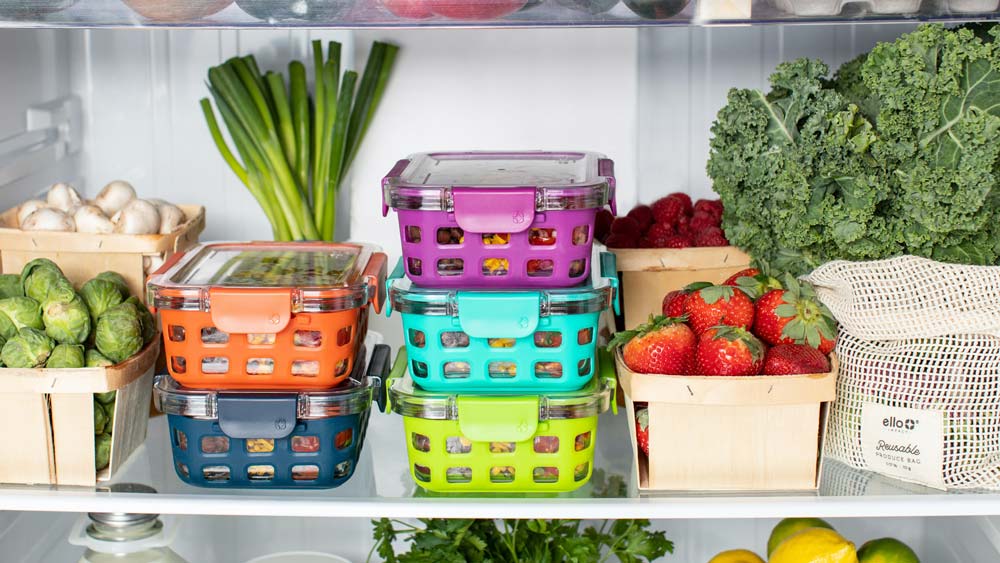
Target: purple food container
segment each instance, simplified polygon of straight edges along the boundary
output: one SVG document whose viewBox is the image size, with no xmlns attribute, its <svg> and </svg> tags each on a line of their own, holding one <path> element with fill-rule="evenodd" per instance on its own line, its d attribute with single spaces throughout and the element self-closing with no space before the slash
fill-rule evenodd
<svg viewBox="0 0 1000 563">
<path fill-rule="evenodd" d="M 440 152 L 415 154 L 398 162 L 383 180 L 383 216 L 391 206 L 397 211 L 406 275 L 416 284 L 434 288 L 557 288 L 574 286 L 588 280 L 596 212 L 607 204 L 616 213 L 613 161 L 594 152 L 528 152 Z"/>
</svg>

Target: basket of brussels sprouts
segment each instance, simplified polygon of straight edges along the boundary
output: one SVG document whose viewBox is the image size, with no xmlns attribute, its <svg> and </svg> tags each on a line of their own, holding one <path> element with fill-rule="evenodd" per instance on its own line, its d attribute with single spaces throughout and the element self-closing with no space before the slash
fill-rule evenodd
<svg viewBox="0 0 1000 563">
<path fill-rule="evenodd" d="M 75 286 L 52 261 L 43 258 L 30 261 L 19 274 L 0 274 L 0 422 L 18 430 L 1 435 L 0 444 L 9 454 L 0 459 L 0 483 L 91 485 L 108 478 L 145 439 L 153 369 L 160 349 L 154 316 L 131 294 L 121 276 L 113 272 L 104 272 Z"/>
</svg>

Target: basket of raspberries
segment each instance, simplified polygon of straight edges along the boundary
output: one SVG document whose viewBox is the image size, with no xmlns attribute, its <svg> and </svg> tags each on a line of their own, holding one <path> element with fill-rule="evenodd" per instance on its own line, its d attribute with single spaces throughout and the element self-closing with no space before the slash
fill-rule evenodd
<svg viewBox="0 0 1000 563">
<path fill-rule="evenodd" d="M 641 490 L 767 490 L 816 488 L 819 472 L 818 461 L 828 403 L 834 399 L 837 359 L 833 353 L 838 327 L 829 310 L 819 302 L 812 287 L 787 274 L 781 280 L 751 267 L 734 274 L 720 284 L 697 282 L 663 296 L 661 313 L 634 329 L 618 332 L 611 342 L 630 420 Z"/>
<path fill-rule="evenodd" d="M 676 192 L 661 198 L 648 205 L 642 204 L 636 206 L 623 217 L 615 217 L 605 208 L 597 214 L 595 226 L 595 238 L 610 248 L 667 248 L 718 247 L 730 245 L 721 227 L 723 208 L 721 200 L 700 199 L 695 203 L 686 193 Z"/>
</svg>

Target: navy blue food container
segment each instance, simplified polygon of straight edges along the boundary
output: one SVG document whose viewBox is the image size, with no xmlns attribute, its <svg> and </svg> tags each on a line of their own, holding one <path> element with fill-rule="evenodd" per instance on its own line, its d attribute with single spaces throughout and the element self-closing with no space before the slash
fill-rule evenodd
<svg viewBox="0 0 1000 563">
<path fill-rule="evenodd" d="M 387 345 L 375 345 L 366 368 L 365 349 L 361 349 L 351 376 L 345 383 L 328 390 L 291 392 L 285 391 L 218 391 L 189 389 L 181 386 L 168 375 L 158 376 L 153 393 L 157 408 L 167 414 L 175 472 L 184 482 L 201 487 L 295 489 L 339 487 L 353 475 L 361 452 L 373 399 L 384 410 L 385 398 L 382 382 L 389 369 L 391 351 Z"/>
</svg>

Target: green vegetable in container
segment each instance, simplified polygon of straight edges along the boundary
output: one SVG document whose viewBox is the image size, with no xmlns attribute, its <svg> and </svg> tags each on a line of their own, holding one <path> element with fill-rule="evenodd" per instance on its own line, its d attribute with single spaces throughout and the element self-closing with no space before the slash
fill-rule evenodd
<svg viewBox="0 0 1000 563">
<path fill-rule="evenodd" d="M 110 433 L 104 433 L 97 436 L 95 440 L 95 468 L 98 472 L 109 465 L 112 445 L 112 437 Z"/>
<path fill-rule="evenodd" d="M 105 271 L 94 277 L 97 279 L 107 281 L 115 284 L 121 293 L 123 299 L 130 295 L 130 292 L 128 284 L 122 275 L 113 271 Z"/>
<path fill-rule="evenodd" d="M 104 312 L 97 322 L 95 333 L 95 344 L 100 353 L 115 363 L 120 363 L 137 353 L 143 347 L 143 333 L 138 311 L 131 303 L 124 302 Z"/>
<path fill-rule="evenodd" d="M 127 299 L 126 302 L 132 304 L 138 313 L 142 329 L 143 341 L 144 345 L 154 340 L 157 334 L 156 319 L 145 305 L 142 304 L 137 297 L 133 296 Z"/>
<path fill-rule="evenodd" d="M 48 291 L 44 299 L 39 302 L 44 306 L 49 303 L 57 302 L 64 303 L 69 302 L 76 298 L 77 294 L 71 282 L 64 277 L 51 280 Z"/>
<path fill-rule="evenodd" d="M 0 299 L 4 298 L 13 297 L 24 296 L 23 288 L 21 284 L 20 276 L 17 274 L 2 274 L 0 277 Z"/>
<path fill-rule="evenodd" d="M 42 330 L 44 326 L 40 307 L 38 302 L 28 297 L 11 297 L 4 299 L 0 299 L 0 316 L 7 322 L 0 321 L 0 335 L 9 339 L 17 334 L 18 329 L 26 327 Z"/>
<path fill-rule="evenodd" d="M 43 366 L 51 353 L 55 343 L 44 333 L 37 329 L 25 327 L 20 329 L 17 335 L 7 340 L 0 352 L 0 357 L 7 368 L 33 368 Z"/>
<path fill-rule="evenodd" d="M 85 367 L 91 368 L 92 367 L 106 367 L 114 365 L 114 362 L 103 355 L 96 349 L 88 349 L 85 354 Z"/>
<path fill-rule="evenodd" d="M 104 433 L 108 420 L 102 404 L 101 404 L 94 399 L 93 406 L 94 434 L 97 435 Z"/>
<path fill-rule="evenodd" d="M 43 320 L 45 327 L 45 331 L 48 336 L 61 343 L 80 344 L 86 341 L 91 331 L 91 320 L 90 313 L 83 299 L 76 295 L 69 302 L 49 301 L 43 308 Z"/>
<path fill-rule="evenodd" d="M 108 404 L 113 403 L 116 399 L 116 391 L 107 391 L 109 392 L 95 393 L 94 395 L 96 400 L 103 404 Z"/>
<path fill-rule="evenodd" d="M 75 344 L 67 344 L 63 343 L 55 346 L 47 360 L 45 367 L 50 368 L 80 368 L 84 367 L 84 353 L 83 346 Z"/>
<path fill-rule="evenodd" d="M 112 432 L 114 424 L 116 403 L 113 399 L 111 402 L 101 404 L 107 418 L 107 422 L 105 428 L 108 433 Z"/>
<path fill-rule="evenodd" d="M 50 286 L 54 281 L 65 277 L 62 272 L 56 264 L 50 260 L 41 258 L 30 261 L 22 270 L 21 275 L 21 282 L 24 294 L 40 303 L 44 301 L 48 293 Z"/>
<path fill-rule="evenodd" d="M 123 302 L 125 297 L 122 293 L 119 285 L 111 280 L 96 277 L 86 282 L 81 288 L 80 294 L 87 306 L 91 317 L 94 322 L 100 317 L 103 312 Z"/>
</svg>

